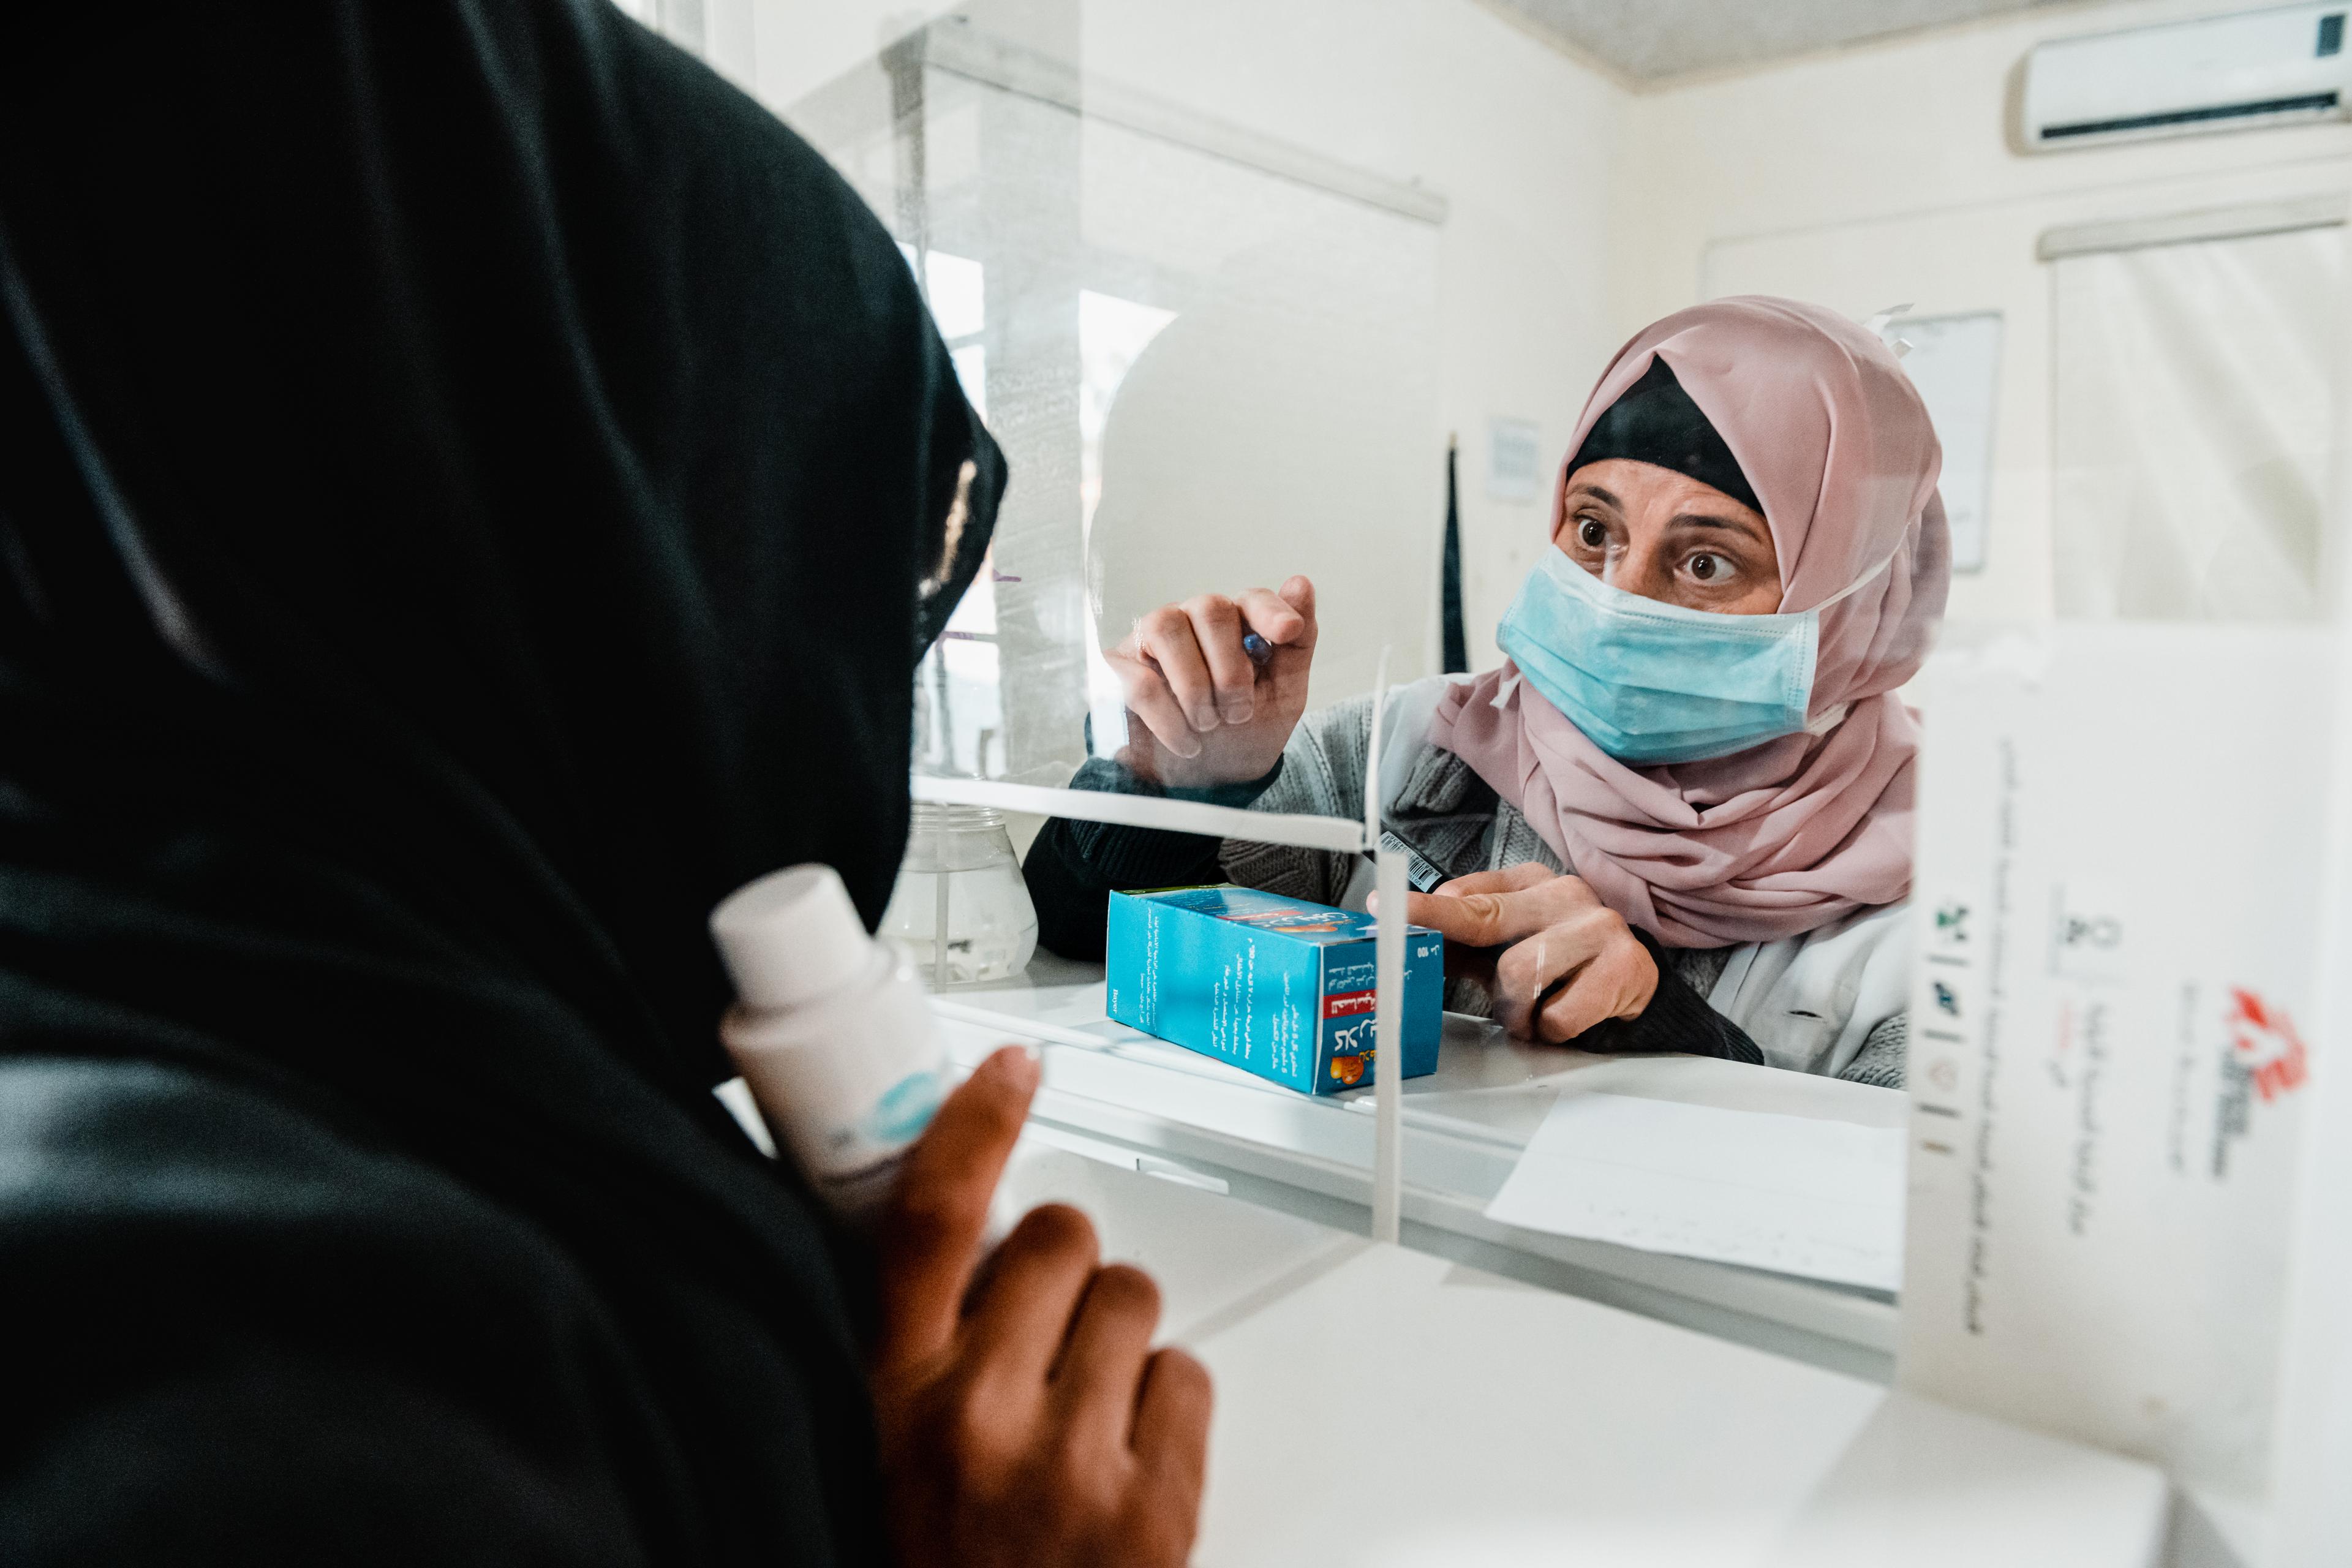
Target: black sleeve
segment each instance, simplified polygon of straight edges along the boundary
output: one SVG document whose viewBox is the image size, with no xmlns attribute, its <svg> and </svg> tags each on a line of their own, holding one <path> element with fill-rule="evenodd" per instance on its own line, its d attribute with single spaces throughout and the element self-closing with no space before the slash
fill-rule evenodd
<svg viewBox="0 0 2352 1568">
<path fill-rule="evenodd" d="M 0 1164 L 23 1177 L 0 1190 L 0 1263 L 17 1329 L 7 1400 L 8 1461 L 0 1468 L 0 1562 L 34 1568 L 101 1563 L 573 1565 L 598 1568 L 707 1559 L 680 1524 L 693 1516 L 666 1425 L 649 1417 L 642 1375 L 596 1298 L 539 1232 L 423 1167 L 356 1147 L 270 1100 L 199 1076 L 132 1061 L 19 1060 L 0 1065 Z M 805 1564 L 836 1562 L 820 1547 L 785 1559 Z"/>
<path fill-rule="evenodd" d="M 220 1359 L 169 1384 L 146 1384 L 93 1402 L 65 1428 L 45 1431 L 35 1461 L 17 1468 L 1 1535 L 8 1562 L 25 1568 L 100 1563 L 442 1564 L 507 1568 L 635 1568 L 651 1563 L 614 1489 L 522 1444 L 465 1404 L 362 1361 L 263 1341 L 223 1346 Z"/>
<path fill-rule="evenodd" d="M 1680 974 L 1668 952 L 1648 933 L 1635 927 L 1634 934 L 1656 963 L 1660 981 L 1645 1011 L 1634 1019 L 1608 1019 L 1586 1031 L 1572 1042 L 1579 1048 L 1604 1054 L 1685 1053 L 1759 1065 L 1765 1062 L 1761 1051 L 1739 1026 L 1715 1010 Z"/>
<path fill-rule="evenodd" d="M 1047 821 L 1033 844 L 1024 866 L 1024 879 L 1038 917 L 1040 944 L 1066 959 L 1095 961 L 1103 959 L 1108 894 L 1111 890 L 1181 886 L 1221 880 L 1218 837 L 1173 831 L 1057 818 Z M 1280 776 L 1281 762 L 1260 779 L 1239 784 L 1196 790 L 1165 790 L 1143 781 L 1116 760 L 1095 756 L 1083 764 L 1069 784 L 1073 789 L 1171 797 L 1244 808 L 1262 795 Z"/>
</svg>

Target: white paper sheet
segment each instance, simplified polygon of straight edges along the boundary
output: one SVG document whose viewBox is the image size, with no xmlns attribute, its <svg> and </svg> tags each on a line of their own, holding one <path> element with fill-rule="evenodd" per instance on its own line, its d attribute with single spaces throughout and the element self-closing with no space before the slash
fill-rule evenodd
<svg viewBox="0 0 2352 1568">
<path fill-rule="evenodd" d="M 1486 1214 L 1514 1226 L 1887 1290 L 1899 1288 L 1903 1253 L 1904 1134 L 1901 1130 L 1568 1089 L 1555 1103 Z"/>
</svg>

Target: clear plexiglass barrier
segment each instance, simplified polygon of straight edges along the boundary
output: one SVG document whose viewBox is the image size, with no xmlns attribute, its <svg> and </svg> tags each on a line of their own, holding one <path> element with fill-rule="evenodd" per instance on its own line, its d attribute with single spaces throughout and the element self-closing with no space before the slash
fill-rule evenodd
<svg viewBox="0 0 2352 1568">
<path fill-rule="evenodd" d="M 985 568 L 919 673 L 915 738 L 919 797 L 1038 809 L 1093 757 L 1117 757 L 1131 738 L 1118 653 L 1152 610 L 1205 595 L 1236 595 L 1307 577 L 1320 636 L 1305 672 L 1310 708 L 1368 694 L 1381 673 L 1401 682 L 1436 669 L 1445 451 L 1433 405 L 1435 267 L 1444 202 L 1424 191 L 1233 126 L 1163 98 L 1089 76 L 1024 37 L 1026 8 L 1009 8 L 997 27 L 983 5 L 920 28 L 803 102 L 793 117 L 890 224 L 925 290 L 969 395 L 1007 453 L 1012 477 Z M 1163 798 L 1090 793 L 1059 809 L 1166 821 Z M 1336 825 L 1267 825 L 1270 836 L 1353 848 L 1354 813 Z M 1210 758 L 1171 784 L 1228 783 Z"/>
<path fill-rule="evenodd" d="M 852 40 L 784 28 L 838 63 L 793 76 L 794 47 L 762 41 L 761 91 L 842 172 L 892 231 L 1012 474 L 987 568 L 920 668 L 914 709 L 914 834 L 890 919 L 977 1049 L 1014 1033 L 1058 1050 L 1037 1124 L 1078 1148 L 1354 1225 L 1352 1204 L 1461 1259 L 1693 1323 L 1885 1377 L 1906 1310 L 1969 1298 L 1921 1260 L 1968 1257 L 1968 1236 L 1920 1239 L 1921 1194 L 1972 1192 L 1991 1109 L 2070 1094 L 2048 1126 L 2100 1126 L 2146 1058 L 2124 1046 L 2077 1077 L 2074 1001 L 1988 1005 L 1995 963 L 2120 929 L 2084 903 L 2149 924 L 2186 882 L 2135 880 L 2325 793 L 2306 778 L 2268 805 L 2253 783 L 2192 797 L 2182 693 L 2131 684 L 2161 659 L 2063 654 L 2151 622 L 2269 670 L 2323 722 L 2326 672 L 2248 641 L 2333 623 L 2342 604 L 2352 59 L 2343 7 L 2210 0 L 1775 5 L 1209 0 L 977 0 L 952 12 L 867 16 Z M 1099 939 L 1064 917 L 1102 891 L 1221 881 L 1361 911 L 1385 849 L 1423 892 L 1469 871 L 1540 862 L 1645 932 L 1658 990 L 1601 1020 L 1528 1037 L 1586 972 L 1517 963 L 1560 927 L 1524 921 L 1449 974 L 1437 1067 L 1393 1089 L 1377 1070 L 1299 1092 L 1118 1019 Z M 2159 843 L 1993 898 L 1912 886 L 1913 850 L 1982 823 L 1943 778 L 2011 779 L 1953 738 L 1992 734 L 1984 694 L 2012 676 L 2133 720 L 2105 762 L 2018 767 L 2019 787 L 2171 806 Z M 1162 616 L 1207 595 L 1237 597 L 1256 628 L 1303 616 L 1311 584 L 1315 645 L 1259 640 L 1250 715 L 1169 713 Z M 1683 342 L 1673 367 L 1694 423 L 1645 371 L 1612 405 L 1659 397 L 1578 460 L 1585 405 L 1622 347 L 1691 308 L 1750 295 L 1796 302 L 1810 328 Z M 1665 473 L 1692 504 L 1613 494 L 1590 550 L 1561 484 L 1591 460 Z M 1433 739 L 1441 674 L 1493 677 L 1483 712 L 1518 703 L 1475 759 Z M 2316 981 L 2282 959 L 2260 1016 L 2316 1017 Z M 2300 1064 L 2276 1028 L 2248 1047 L 2282 1107 Z M 1633 563 L 1637 502 L 1654 543 L 1686 523 L 1720 531 Z M 1394 996 L 1370 981 L 1326 1007 L 1344 1029 Z M 2217 1115 L 2284 1126 L 2293 1113 L 2249 1089 Z M 1802 655 L 1738 687 L 1768 632 Z M 2228 994 L 2203 971 L 2150 981 L 2164 996 Z M 2285 1288 L 2264 1262 L 2249 1318 L 2270 1323 Z M 1835 380 L 1829 418 L 1781 418 Z M 2021 984 L 2072 984 L 2056 956 Z"/>
</svg>

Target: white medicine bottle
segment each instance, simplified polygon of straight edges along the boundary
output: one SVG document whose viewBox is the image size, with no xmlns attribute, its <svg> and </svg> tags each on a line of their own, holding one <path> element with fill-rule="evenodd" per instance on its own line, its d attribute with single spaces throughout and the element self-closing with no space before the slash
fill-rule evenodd
<svg viewBox="0 0 2352 1568">
<path fill-rule="evenodd" d="M 740 999 L 722 1022 L 721 1037 L 762 1116 L 833 1211 L 856 1224 L 871 1218 L 887 1195 L 902 1154 L 930 1121 L 947 1089 L 947 1058 L 925 994 L 901 949 L 868 935 L 837 873 L 829 866 L 807 863 L 772 873 L 740 888 L 714 909 L 709 924 Z"/>
</svg>

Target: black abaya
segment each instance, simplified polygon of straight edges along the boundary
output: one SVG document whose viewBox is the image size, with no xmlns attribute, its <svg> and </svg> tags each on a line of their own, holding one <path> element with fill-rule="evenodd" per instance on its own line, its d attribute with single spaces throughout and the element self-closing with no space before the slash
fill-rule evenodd
<svg viewBox="0 0 2352 1568">
<path fill-rule="evenodd" d="M 821 160 L 755 105 L 597 0 L 334 0 L 33 10 L 0 53 L 0 1255 L 14 1369 L 0 1413 L 0 1562 L 866 1563 L 884 1553 L 867 1402 L 835 1248 L 803 1190 L 751 1151 L 711 1100 L 725 984 L 702 921 L 726 890 L 780 864 L 826 859 L 877 920 L 903 842 L 913 659 L 974 571 L 1003 479 L 888 236 Z"/>
</svg>

